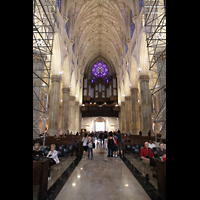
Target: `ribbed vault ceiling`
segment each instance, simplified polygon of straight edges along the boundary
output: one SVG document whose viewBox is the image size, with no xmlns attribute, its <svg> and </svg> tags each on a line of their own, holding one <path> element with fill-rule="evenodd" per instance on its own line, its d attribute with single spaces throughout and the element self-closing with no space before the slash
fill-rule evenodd
<svg viewBox="0 0 200 200">
<path fill-rule="evenodd" d="M 132 5 L 132 1 L 101 0 L 81 0 L 77 1 L 73 0 L 68 0 L 68 7 L 73 15 L 73 30 L 71 30 L 71 39 L 73 39 L 75 43 L 75 53 L 79 60 L 79 64 L 83 69 L 82 71 L 89 69 L 94 62 L 94 60 L 102 59 L 102 58 L 109 62 L 111 68 L 113 68 L 108 70 L 117 73 L 118 71 L 117 69 L 121 62 L 121 57 L 124 52 L 125 45 L 125 38 L 127 38 L 127 20 L 128 10 Z"/>
</svg>

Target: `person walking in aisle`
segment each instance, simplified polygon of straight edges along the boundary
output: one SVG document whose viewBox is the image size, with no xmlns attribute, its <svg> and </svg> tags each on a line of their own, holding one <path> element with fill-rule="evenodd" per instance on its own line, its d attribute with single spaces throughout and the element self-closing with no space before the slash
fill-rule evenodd
<svg viewBox="0 0 200 200">
<path fill-rule="evenodd" d="M 90 150 L 91 152 L 91 159 L 93 159 L 93 138 L 91 133 L 88 138 L 88 160 L 90 156 Z"/>
<path fill-rule="evenodd" d="M 83 157 L 87 156 L 85 155 L 87 151 L 88 147 L 87 143 L 88 141 L 88 133 L 85 133 L 85 134 L 82 140 L 83 142 L 83 149 L 84 149 L 83 153 Z"/>
<path fill-rule="evenodd" d="M 118 130 L 118 136 L 117 134 L 118 138 L 118 142 L 117 140 L 118 144 L 118 155 L 123 155 L 122 144 L 122 133 L 121 135 L 120 130 Z"/>
<path fill-rule="evenodd" d="M 108 155 L 108 157 L 113 157 L 113 153 L 114 143 L 112 133 L 110 130 L 109 135 L 107 142 L 107 147 L 108 151 L 107 149 Z"/>
<path fill-rule="evenodd" d="M 117 159 L 118 145 L 117 140 L 118 138 L 115 132 L 114 131 L 113 140 L 114 142 L 113 155 L 114 158 L 114 153 L 115 151 L 115 156 Z"/>
</svg>

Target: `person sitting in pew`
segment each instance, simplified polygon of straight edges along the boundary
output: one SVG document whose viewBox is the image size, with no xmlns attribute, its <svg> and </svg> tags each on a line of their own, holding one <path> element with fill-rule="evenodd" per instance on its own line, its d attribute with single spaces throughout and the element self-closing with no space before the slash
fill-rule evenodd
<svg viewBox="0 0 200 200">
<path fill-rule="evenodd" d="M 61 140 L 61 136 L 59 134 L 56 138 L 57 141 L 60 141 Z"/>
<path fill-rule="evenodd" d="M 43 153 L 39 150 L 40 146 L 40 144 L 39 143 L 35 143 L 34 145 L 33 154 L 33 160 L 34 160 L 38 161 L 41 156 L 43 156 Z"/>
<path fill-rule="evenodd" d="M 152 140 L 149 140 L 149 146 L 147 146 L 151 149 L 155 147 L 157 146 L 153 143 L 152 144 Z"/>
<path fill-rule="evenodd" d="M 66 138 L 64 133 L 63 133 L 59 136 L 61 136 L 61 138 Z"/>
<path fill-rule="evenodd" d="M 141 149 L 140 154 L 140 158 L 141 158 L 143 163 L 145 164 L 146 178 L 148 180 L 149 180 L 150 164 L 150 159 L 155 157 L 154 156 L 154 155 L 152 151 L 149 147 L 149 143 L 147 142 L 144 143 L 144 148 Z"/>
<path fill-rule="evenodd" d="M 124 142 L 131 142 L 131 140 L 127 137 Z"/>
<path fill-rule="evenodd" d="M 48 173 L 48 180 L 52 179 L 51 178 L 50 176 L 51 166 L 52 166 L 59 163 L 60 162 L 57 155 L 58 155 L 57 151 L 55 150 L 56 146 L 55 144 L 51 144 L 51 151 L 49 151 L 48 155 L 47 153 L 47 158 L 49 158 L 50 159 Z"/>
<path fill-rule="evenodd" d="M 127 139 L 127 137 L 125 133 L 121 134 L 123 135 L 122 139 Z"/>
<path fill-rule="evenodd" d="M 158 159 L 159 157 L 162 161 L 163 157 L 166 157 L 166 149 L 164 149 L 164 143 L 162 142 L 161 141 L 159 145 L 160 147 L 160 148 L 157 152 Z"/>
</svg>

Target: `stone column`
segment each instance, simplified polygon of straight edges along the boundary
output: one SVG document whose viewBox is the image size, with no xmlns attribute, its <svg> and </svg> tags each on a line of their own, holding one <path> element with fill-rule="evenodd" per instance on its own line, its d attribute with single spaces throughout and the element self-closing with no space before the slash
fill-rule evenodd
<svg viewBox="0 0 200 200">
<path fill-rule="evenodd" d="M 67 134 L 67 130 L 69 130 L 69 98 L 70 88 L 63 88 L 62 90 L 63 94 L 62 107 L 62 114 L 61 129 L 61 133 Z"/>
<path fill-rule="evenodd" d="M 138 135 L 139 131 L 139 114 L 138 99 L 138 88 L 131 88 L 131 102 L 132 118 L 132 134 L 134 135 Z"/>
<path fill-rule="evenodd" d="M 121 112 L 122 126 L 122 133 L 126 133 L 126 119 L 125 116 L 126 118 L 125 111 L 125 102 L 121 102 Z"/>
<path fill-rule="evenodd" d="M 69 132 L 70 134 L 72 130 L 73 135 L 75 131 L 75 96 L 70 96 L 69 101 Z"/>
<path fill-rule="evenodd" d="M 131 97 L 129 96 L 125 96 L 125 111 L 126 125 L 126 133 L 130 132 L 131 134 L 131 128 L 132 130 L 131 123 Z"/>
<path fill-rule="evenodd" d="M 141 104 L 142 116 L 143 126 L 142 135 L 144 136 L 148 136 L 148 132 L 150 129 L 152 134 L 153 133 L 151 121 L 151 103 L 149 89 L 149 76 L 147 75 L 141 75 L 139 78 L 140 82 L 141 100 Z"/>
<path fill-rule="evenodd" d="M 50 136 L 57 135 L 58 133 L 58 126 L 59 110 L 59 106 L 60 88 L 61 76 L 57 75 L 52 75 L 51 78 L 51 89 L 50 100 L 49 117 L 49 121 L 48 132 Z"/>
<path fill-rule="evenodd" d="M 78 132 L 80 133 L 79 117 L 79 111 L 80 113 L 79 109 L 80 111 L 79 106 L 79 102 L 77 101 L 75 101 L 75 133 Z"/>
</svg>

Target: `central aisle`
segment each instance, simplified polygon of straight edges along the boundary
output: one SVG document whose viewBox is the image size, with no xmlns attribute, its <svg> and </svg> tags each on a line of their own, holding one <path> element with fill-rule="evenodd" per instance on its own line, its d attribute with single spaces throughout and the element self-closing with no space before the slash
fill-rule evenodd
<svg viewBox="0 0 200 200">
<path fill-rule="evenodd" d="M 150 200 L 150 198 L 145 191 L 120 158 L 108 158 L 106 151 L 101 148 L 99 149 L 93 149 L 93 160 L 89 159 L 86 157 L 81 159 L 81 160 L 63 187 L 55 200 L 130 200 Z"/>
</svg>

